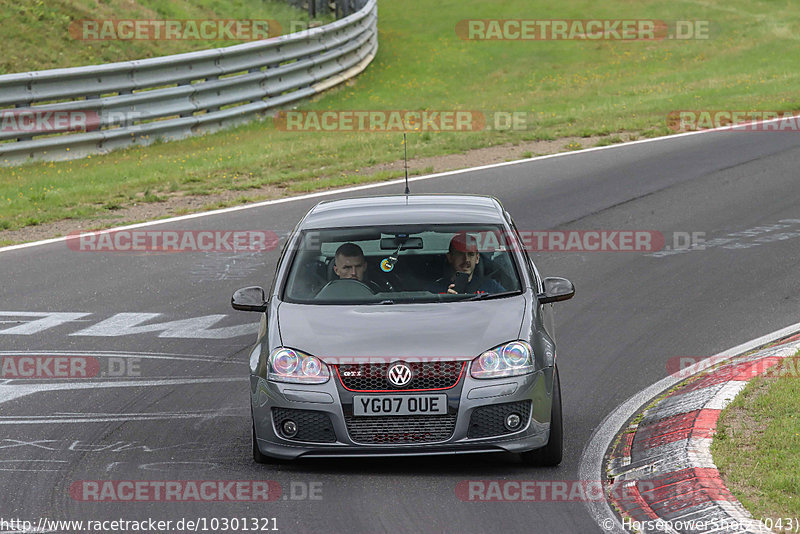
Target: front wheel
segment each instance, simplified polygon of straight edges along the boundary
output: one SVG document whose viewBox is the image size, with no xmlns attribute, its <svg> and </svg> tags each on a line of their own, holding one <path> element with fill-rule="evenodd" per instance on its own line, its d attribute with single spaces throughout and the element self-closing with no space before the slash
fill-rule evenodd
<svg viewBox="0 0 800 534">
<path fill-rule="evenodd" d="M 562 410 L 561 401 L 560 382 L 557 368 L 554 367 L 554 377 L 549 440 L 544 447 L 527 452 L 521 453 L 522 462 L 527 465 L 536 466 L 557 466 L 562 461 L 563 449 L 562 418 Z"/>
</svg>

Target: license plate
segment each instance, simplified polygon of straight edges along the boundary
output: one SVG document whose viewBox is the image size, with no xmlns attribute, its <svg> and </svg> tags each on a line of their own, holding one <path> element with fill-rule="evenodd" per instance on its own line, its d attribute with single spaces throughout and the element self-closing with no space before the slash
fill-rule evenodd
<svg viewBox="0 0 800 534">
<path fill-rule="evenodd" d="M 355 416 L 407 415 L 434 415 L 447 413 L 447 395 L 443 394 L 435 395 L 403 395 L 355 396 L 353 408 Z"/>
</svg>

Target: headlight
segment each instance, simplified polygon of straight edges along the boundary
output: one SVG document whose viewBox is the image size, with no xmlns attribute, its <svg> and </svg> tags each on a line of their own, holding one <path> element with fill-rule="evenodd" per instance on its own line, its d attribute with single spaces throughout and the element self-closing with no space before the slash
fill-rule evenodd
<svg viewBox="0 0 800 534">
<path fill-rule="evenodd" d="M 273 350 L 269 358 L 269 364 L 268 379 L 273 381 L 312 384 L 320 384 L 328 381 L 330 374 L 327 365 L 317 358 L 288 348 L 280 347 Z"/>
<path fill-rule="evenodd" d="M 483 379 L 523 375 L 534 371 L 534 365 L 532 357 L 532 349 L 526 341 L 514 341 L 485 352 L 473 361 L 471 367 L 471 377 L 478 379 Z"/>
</svg>

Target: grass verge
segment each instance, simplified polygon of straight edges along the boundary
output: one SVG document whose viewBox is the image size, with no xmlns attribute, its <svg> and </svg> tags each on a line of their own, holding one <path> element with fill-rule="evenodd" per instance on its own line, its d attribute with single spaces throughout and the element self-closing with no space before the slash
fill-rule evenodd
<svg viewBox="0 0 800 534">
<path fill-rule="evenodd" d="M 791 532 L 797 527 L 796 518 L 800 518 L 800 378 L 797 367 L 798 357 L 787 359 L 765 375 L 753 379 L 721 414 L 712 446 L 713 458 L 727 486 L 756 519 L 769 518 L 774 522 L 781 518 L 795 518 L 795 522 L 788 526 Z"/>
<path fill-rule="evenodd" d="M 478 148 L 568 137 L 608 137 L 597 143 L 614 144 L 624 132 L 647 137 L 669 134 L 665 118 L 670 111 L 685 109 L 791 110 L 800 107 L 800 100 L 793 88 L 800 83 L 800 43 L 792 29 L 800 24 L 800 10 L 790 3 L 743 0 L 699 3 L 690 1 L 621 3 L 610 0 L 579 0 L 568 5 L 536 0 L 509 0 L 501 5 L 474 0 L 446 0 L 434 4 L 421 0 L 379 3 L 380 50 L 377 57 L 362 75 L 299 107 L 305 110 L 469 110 L 524 112 L 530 118 L 523 130 L 412 133 L 409 137 L 410 158 L 462 153 Z M 275 187 L 289 194 L 380 179 L 363 175 L 362 169 L 399 159 L 403 150 L 398 133 L 290 132 L 276 130 L 270 117 L 262 121 L 199 138 L 130 149 L 88 159 L 0 169 L 0 223 L 10 230 L 66 219 L 94 220 L 122 207 L 175 195 L 200 196 Z M 537 19 L 629 19 L 696 20 L 711 21 L 711 39 L 682 41 L 465 41 L 454 32 L 457 22 L 466 18 L 527 18 L 533 12 Z M 571 150 L 593 145 L 588 143 L 572 142 Z"/>
<path fill-rule="evenodd" d="M 146 39 L 130 40 L 77 40 L 82 34 L 69 30 L 79 28 L 79 20 L 204 20 L 208 19 L 273 20 L 278 22 L 283 33 L 289 33 L 295 25 L 309 20 L 306 11 L 291 7 L 285 0 L 30 0 L 15 2 L 2 0 L 0 4 L 0 18 L 4 23 L 0 28 L 0 39 L 6 43 L 15 43 L 0 55 L 0 74 L 133 60 L 240 44 L 246 41 L 187 39 L 153 40 Z M 322 22 L 334 19 L 331 14 L 317 19 Z"/>
</svg>

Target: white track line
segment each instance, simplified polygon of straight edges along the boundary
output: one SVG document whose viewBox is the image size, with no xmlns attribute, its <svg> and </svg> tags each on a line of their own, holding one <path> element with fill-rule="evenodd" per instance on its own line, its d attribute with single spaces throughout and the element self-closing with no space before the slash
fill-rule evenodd
<svg viewBox="0 0 800 534">
<path fill-rule="evenodd" d="M 197 361 L 213 363 L 243 365 L 247 365 L 247 362 L 234 360 L 222 360 L 216 357 L 210 356 L 167 353 L 135 352 L 111 351 L 54 351 L 46 350 L 42 351 L 28 350 L 22 350 L 20 351 L 0 351 L 0 358 L 8 356 L 87 356 L 109 358 L 124 358 L 152 359 L 186 361 Z M 29 380 L 27 377 L 19 380 Z"/>
<path fill-rule="evenodd" d="M 680 376 L 668 376 L 631 397 L 608 415 L 604 419 L 595 430 L 582 454 L 579 469 L 579 480 L 596 480 L 598 476 L 603 476 L 603 461 L 605 453 L 622 427 L 643 405 L 659 394 L 691 376 L 708 370 L 701 361 L 681 371 Z M 718 363 L 799 331 L 800 323 L 796 323 L 766 335 L 744 343 L 713 356 L 713 362 Z M 627 533 L 606 500 L 585 502 L 595 522 L 605 531 L 622 534 Z M 608 518 L 613 521 L 613 527 L 609 528 Z"/>
<path fill-rule="evenodd" d="M 164 224 L 227 213 L 295 201 L 304 200 L 395 185 L 404 183 L 404 178 L 394 180 L 313 193 L 297 196 L 265 201 L 175 217 L 107 229 L 92 233 L 105 233 Z M 565 157 L 603 150 L 617 149 L 640 144 L 669 140 L 719 131 L 732 131 L 730 125 L 716 128 L 682 133 L 667 136 L 644 139 L 611 145 L 589 148 L 581 150 L 545 155 L 524 159 L 480 166 L 409 178 L 409 182 L 426 180 L 470 172 L 507 166 L 560 157 Z M 69 236 L 55 238 L 9 246 L 0 248 L 0 253 L 65 241 Z M 789 119 L 788 116 L 759 122 L 765 124 Z M 791 118 L 800 118 L 799 115 Z"/>
<path fill-rule="evenodd" d="M 49 393 L 56 391 L 72 391 L 82 389 L 96 389 L 130 387 L 158 387 L 174 385 L 192 385 L 200 383 L 213 383 L 246 381 L 247 377 L 191 377 L 187 378 L 153 379 L 109 381 L 41 383 L 29 384 L 12 384 L 4 383 L 0 388 L 0 404 L 22 397 L 36 393 L 44 392 Z"/>
</svg>

